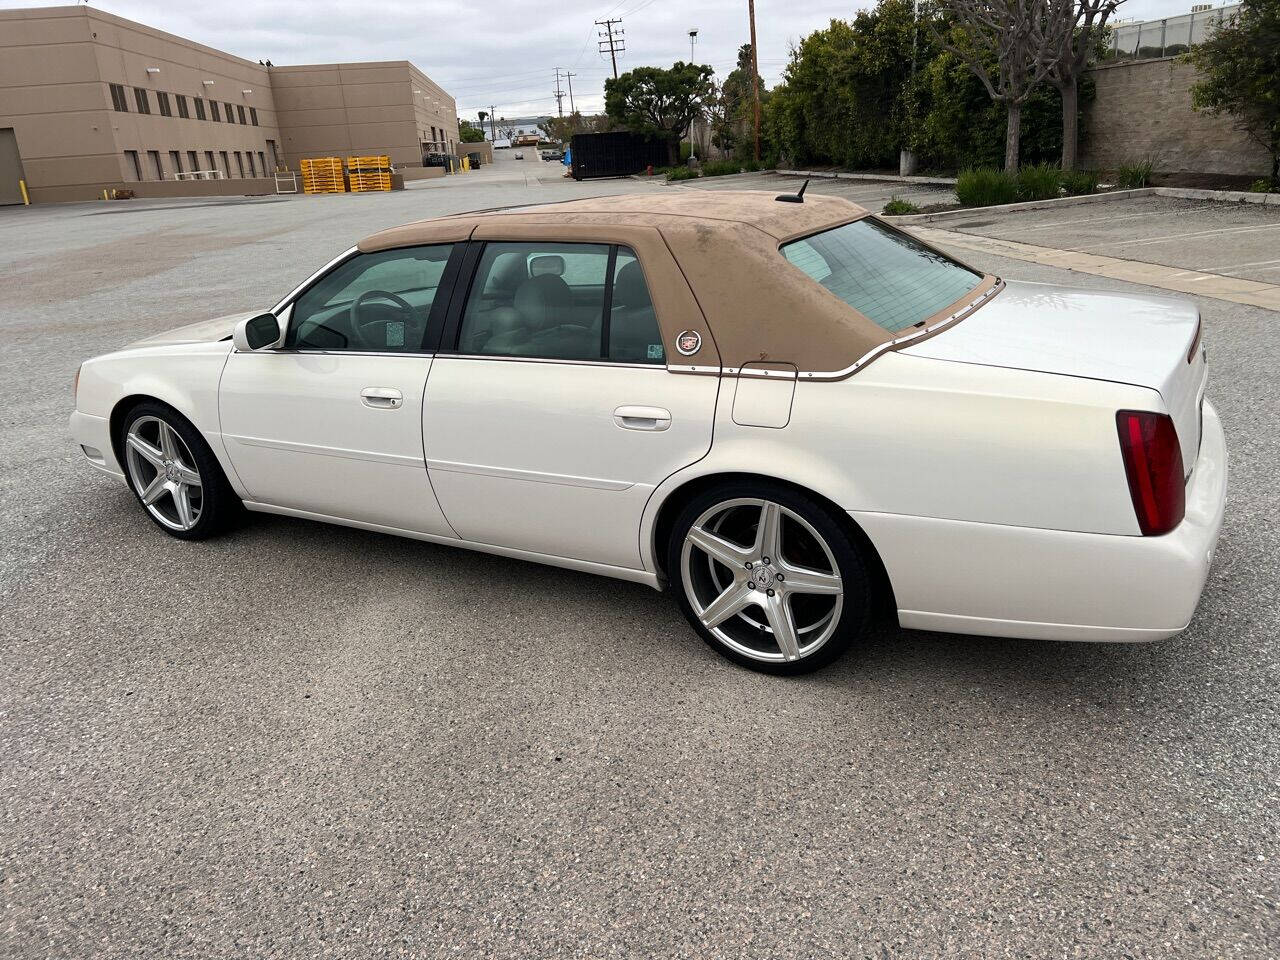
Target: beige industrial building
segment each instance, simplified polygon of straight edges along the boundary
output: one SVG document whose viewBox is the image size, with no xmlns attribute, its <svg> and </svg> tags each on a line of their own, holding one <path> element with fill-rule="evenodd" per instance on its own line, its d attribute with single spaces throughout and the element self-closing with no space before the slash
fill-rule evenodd
<svg viewBox="0 0 1280 960">
<path fill-rule="evenodd" d="M 263 65 L 85 6 L 0 10 L 0 204 L 22 202 L 21 180 L 32 202 L 93 199 L 109 189 L 130 188 L 143 197 L 263 192 L 274 189 L 275 169 L 296 166 L 303 157 L 384 154 L 410 179 L 425 172 L 422 162 L 428 153 L 453 153 L 458 138 L 455 101 L 409 61 L 276 67 Z"/>
</svg>

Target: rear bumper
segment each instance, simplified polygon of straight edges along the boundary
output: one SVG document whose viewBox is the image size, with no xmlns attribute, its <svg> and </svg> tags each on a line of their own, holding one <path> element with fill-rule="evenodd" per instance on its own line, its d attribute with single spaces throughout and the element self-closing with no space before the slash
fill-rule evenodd
<svg viewBox="0 0 1280 960">
<path fill-rule="evenodd" d="M 89 415 L 76 410 L 70 415 L 70 425 L 72 436 L 89 464 L 95 468 L 118 479 L 124 480 L 123 471 L 115 456 L 111 439 L 109 422 L 107 418 Z"/>
<path fill-rule="evenodd" d="M 1223 429 L 1215 409 L 1206 400 L 1201 445 L 1187 494 L 1185 519 L 1174 531 L 1161 537 L 1112 536 L 869 513 L 851 512 L 878 549 L 893 585 L 901 626 L 918 629 L 1037 639 L 1101 641 L 1148 641 L 1172 636 L 1187 627 L 1205 586 L 1223 519 L 1227 478 L 1227 456 Z"/>
</svg>

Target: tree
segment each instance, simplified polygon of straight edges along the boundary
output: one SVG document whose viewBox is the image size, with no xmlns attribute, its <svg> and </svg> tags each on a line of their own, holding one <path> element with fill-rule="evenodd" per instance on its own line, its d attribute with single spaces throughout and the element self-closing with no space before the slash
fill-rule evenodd
<svg viewBox="0 0 1280 960">
<path fill-rule="evenodd" d="M 1061 166 L 1063 170 L 1072 170 L 1076 166 L 1079 135 L 1079 80 L 1087 65 L 1099 55 L 1107 34 L 1106 22 L 1123 0 L 1051 0 L 1051 15 L 1063 21 L 1054 33 L 1056 41 L 1047 78 L 1061 95 L 1063 132 Z"/>
<path fill-rule="evenodd" d="M 483 132 L 486 119 L 489 118 L 489 112 L 482 110 L 478 111 L 479 125 L 482 132 Z"/>
<path fill-rule="evenodd" d="M 471 143 L 485 141 L 484 132 L 463 118 L 458 121 L 459 131 L 459 138 L 461 142 Z"/>
<path fill-rule="evenodd" d="M 1271 156 L 1270 187 L 1280 186 L 1280 0 L 1244 0 L 1240 11 L 1214 32 L 1204 43 L 1192 48 L 1187 57 L 1197 68 L 1202 78 L 1192 87 L 1192 102 L 1195 109 L 1232 115 L 1241 129 L 1267 149 Z"/>
<path fill-rule="evenodd" d="M 1003 104 L 1007 111 L 1005 170 L 1015 174 L 1019 165 L 1019 144 L 1022 106 L 1046 77 L 1054 62 L 1053 55 L 1061 46 L 1060 35 L 1067 26 L 1062 17 L 1053 15 L 1052 6 L 1062 0 L 938 0 L 939 8 L 951 17 L 951 24 L 930 22 L 936 38 L 948 51 L 958 56 L 982 82 L 992 100 Z"/>
<path fill-rule="evenodd" d="M 678 162 L 680 142 L 687 133 L 710 90 L 713 71 L 711 67 L 678 61 L 671 68 L 641 67 L 605 81 L 605 110 L 610 118 L 634 132 L 667 139 L 670 163 Z"/>
</svg>

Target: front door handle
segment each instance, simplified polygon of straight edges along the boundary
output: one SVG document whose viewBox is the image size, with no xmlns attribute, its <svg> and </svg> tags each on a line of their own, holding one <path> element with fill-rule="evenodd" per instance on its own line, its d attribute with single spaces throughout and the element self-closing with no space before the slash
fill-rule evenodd
<svg viewBox="0 0 1280 960">
<path fill-rule="evenodd" d="M 361 400 L 365 405 L 375 409 L 397 409 L 403 404 L 403 395 L 398 389 L 381 387 L 367 387 L 360 392 Z"/>
<path fill-rule="evenodd" d="M 616 408 L 613 413 L 615 423 L 620 427 L 627 429 L 650 431 L 664 431 L 671 426 L 672 419 L 670 411 L 660 407 L 636 405 L 624 405 Z"/>
</svg>

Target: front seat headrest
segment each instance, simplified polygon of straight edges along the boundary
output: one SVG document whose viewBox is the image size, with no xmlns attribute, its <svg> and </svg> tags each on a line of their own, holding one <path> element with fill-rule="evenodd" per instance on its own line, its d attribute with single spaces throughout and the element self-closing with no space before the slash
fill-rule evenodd
<svg viewBox="0 0 1280 960">
<path fill-rule="evenodd" d="M 652 306 L 642 270 L 638 261 L 632 260 L 620 268 L 615 278 L 613 289 L 613 305 L 633 308 Z"/>
<path fill-rule="evenodd" d="M 567 283 L 558 276 L 545 274 L 527 279 L 516 289 L 513 305 L 527 324 L 536 330 L 543 329 L 566 322 L 572 305 L 572 292 Z"/>
<path fill-rule="evenodd" d="M 530 265 L 530 272 L 531 276 L 553 275 L 559 277 L 563 277 L 565 270 L 565 261 L 563 257 L 558 255 L 542 255 L 532 258 Z"/>
</svg>

